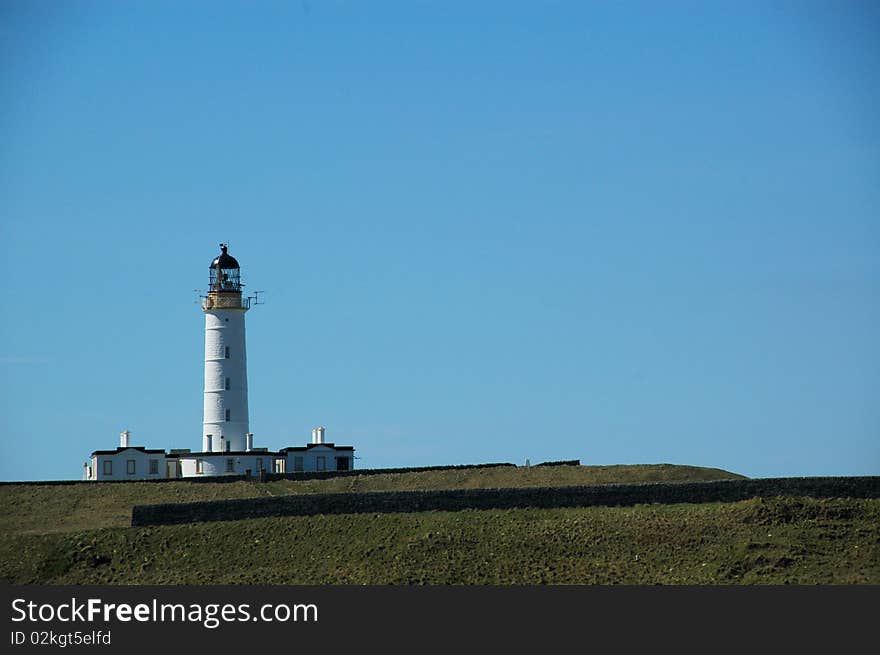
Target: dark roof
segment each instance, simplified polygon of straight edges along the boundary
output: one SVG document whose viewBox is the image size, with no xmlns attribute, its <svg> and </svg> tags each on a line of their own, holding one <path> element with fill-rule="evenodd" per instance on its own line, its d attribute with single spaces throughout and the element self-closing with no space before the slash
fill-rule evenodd
<svg viewBox="0 0 880 655">
<path fill-rule="evenodd" d="M 141 446 L 136 447 L 132 446 L 126 448 L 120 447 L 114 450 L 108 450 L 94 451 L 90 456 L 101 455 L 114 455 L 126 450 L 135 450 L 149 454 L 163 454 L 168 459 L 192 457 L 203 458 L 207 457 L 272 456 L 284 455 L 291 451 L 305 451 L 317 447 L 326 447 L 338 451 L 354 451 L 353 446 L 337 446 L 332 443 L 325 443 L 321 444 L 308 444 L 304 446 L 282 448 L 280 451 L 257 450 L 245 451 L 216 451 L 194 452 L 178 452 L 172 451 L 168 453 L 161 449 L 147 449 Z"/>
<path fill-rule="evenodd" d="M 197 457 L 201 458 L 210 457 L 227 457 L 250 456 L 273 456 L 281 453 L 270 451 L 264 451 L 211 451 L 199 452 L 173 453 L 167 456 L 169 458 L 178 458 Z"/>
<path fill-rule="evenodd" d="M 165 454 L 164 449 L 148 449 L 142 446 L 129 446 L 127 447 L 119 447 L 114 450 L 98 450 L 91 453 L 91 456 L 102 455 L 114 455 L 126 450 L 136 450 L 148 454 Z"/>
<path fill-rule="evenodd" d="M 305 451 L 312 448 L 319 447 L 326 447 L 337 451 L 344 450 L 354 450 L 354 448 L 350 446 L 337 446 L 332 443 L 327 443 L 315 444 L 311 443 L 304 446 L 286 447 L 281 449 L 278 453 L 283 453 L 291 451 Z"/>
<path fill-rule="evenodd" d="M 222 269 L 239 269 L 240 267 L 236 259 L 228 254 L 226 245 L 221 245 L 221 254 L 212 261 L 209 268 L 213 269 L 217 268 Z"/>
</svg>

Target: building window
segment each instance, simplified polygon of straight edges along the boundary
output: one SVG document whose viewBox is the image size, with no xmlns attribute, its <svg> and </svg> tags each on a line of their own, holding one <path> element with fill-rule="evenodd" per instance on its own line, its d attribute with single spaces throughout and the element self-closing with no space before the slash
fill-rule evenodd
<svg viewBox="0 0 880 655">
<path fill-rule="evenodd" d="M 157 459 L 149 459 L 149 473 L 152 475 L 157 475 L 159 472 L 159 463 Z"/>
<path fill-rule="evenodd" d="M 103 462 L 103 475 L 108 476 L 112 476 L 112 461 L 107 460 Z"/>
<path fill-rule="evenodd" d="M 126 469 L 128 475 L 132 475 L 136 473 L 136 461 L 132 459 L 128 459 L 126 463 Z"/>
<path fill-rule="evenodd" d="M 230 390 L 230 379 L 231 378 L 227 377 L 225 379 L 225 390 Z"/>
<path fill-rule="evenodd" d="M 349 471 L 349 457 L 336 457 L 336 471 Z"/>
<path fill-rule="evenodd" d="M 196 464 L 196 473 L 201 474 L 204 472 L 203 460 L 199 459 L 197 459 Z"/>
<path fill-rule="evenodd" d="M 317 456 L 316 461 L 316 470 L 321 471 L 326 470 L 326 456 Z"/>
<path fill-rule="evenodd" d="M 261 458 L 257 458 L 256 461 L 256 470 L 259 472 L 263 471 L 264 467 L 263 466 L 263 459 Z"/>
<path fill-rule="evenodd" d="M 225 358 L 228 359 L 230 358 L 230 348 L 231 347 L 227 346 L 225 348 Z"/>
<path fill-rule="evenodd" d="M 234 459 L 232 458 L 227 458 L 226 463 L 226 472 L 234 472 Z"/>
<path fill-rule="evenodd" d="M 225 412 L 225 421 L 229 422 L 231 418 L 231 411 L 230 409 L 226 409 Z"/>
<path fill-rule="evenodd" d="M 294 456 L 294 471 L 304 471 L 304 458 L 301 456 Z"/>
</svg>

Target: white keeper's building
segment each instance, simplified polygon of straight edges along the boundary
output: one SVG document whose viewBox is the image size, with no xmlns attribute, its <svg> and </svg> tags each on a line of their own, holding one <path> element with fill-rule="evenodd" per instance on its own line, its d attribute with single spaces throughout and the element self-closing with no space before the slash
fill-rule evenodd
<svg viewBox="0 0 880 655">
<path fill-rule="evenodd" d="M 201 303 L 205 318 L 205 354 L 203 426 L 200 451 L 193 452 L 188 449 L 157 450 L 131 444 L 129 430 L 121 432 L 119 447 L 113 450 L 98 450 L 91 453 L 89 461 L 84 463 L 83 476 L 84 480 L 122 480 L 180 478 L 269 473 L 290 473 L 310 471 L 344 471 L 353 469 L 354 448 L 325 442 L 325 427 L 313 428 L 311 442 L 304 446 L 287 447 L 277 451 L 254 447 L 252 434 L 249 430 L 245 316 L 256 296 L 243 297 L 239 263 L 228 253 L 226 244 L 221 244 L 221 254 L 210 263 L 209 288 Z"/>
</svg>

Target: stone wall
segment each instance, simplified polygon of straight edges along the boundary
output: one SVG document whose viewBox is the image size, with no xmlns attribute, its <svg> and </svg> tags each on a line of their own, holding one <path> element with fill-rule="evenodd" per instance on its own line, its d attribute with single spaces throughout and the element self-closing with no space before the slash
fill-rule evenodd
<svg viewBox="0 0 880 655">
<path fill-rule="evenodd" d="M 431 466 L 375 469 L 357 469 L 346 471 L 337 471 L 333 470 L 305 472 L 273 473 L 266 472 L 258 479 L 262 481 L 287 480 L 306 480 L 363 475 L 395 474 L 400 473 L 502 467 L 517 467 L 511 463 L 485 463 L 483 464 L 446 465 Z M 250 479 L 244 475 L 224 475 L 220 476 L 204 476 L 181 478 L 168 478 L 136 480 L 68 480 L 0 481 L 0 486 L 20 485 L 35 486 L 52 486 L 108 484 L 135 482 L 168 483 L 192 482 L 199 483 L 230 483 Z M 250 478 L 254 480 L 259 478 L 255 475 Z"/>
<path fill-rule="evenodd" d="M 787 496 L 880 498 L 880 477 L 814 477 L 810 478 L 778 478 L 692 482 L 560 487 L 376 492 L 307 494 L 174 504 L 135 506 L 132 511 L 132 526 L 140 526 L 302 515 L 360 513 L 388 513 L 477 509 L 547 508 L 597 506 L 615 506 L 658 503 L 734 502 L 757 496 Z"/>
</svg>

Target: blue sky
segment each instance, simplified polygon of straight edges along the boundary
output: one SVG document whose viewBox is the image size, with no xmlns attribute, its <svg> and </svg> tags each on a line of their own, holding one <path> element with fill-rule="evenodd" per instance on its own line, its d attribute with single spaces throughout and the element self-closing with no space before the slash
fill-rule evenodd
<svg viewBox="0 0 880 655">
<path fill-rule="evenodd" d="M 201 447 L 203 318 L 193 289 L 204 288 L 218 242 L 228 241 L 250 290 L 264 290 L 266 303 L 247 315 L 251 425 L 257 445 L 273 448 L 307 443 L 312 426 L 325 425 L 329 441 L 356 446 L 360 468 L 580 458 L 584 464 L 673 463 L 719 467 L 751 476 L 880 474 L 880 82 L 880 11 L 874 3 L 830 2 L 312 2 L 72 3 L 0 3 L 0 240 L 6 289 L 2 326 L 2 479 L 75 479 L 91 450 L 115 447 L 123 427 L 149 448 Z"/>
</svg>

